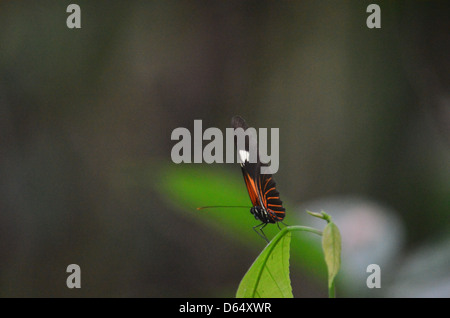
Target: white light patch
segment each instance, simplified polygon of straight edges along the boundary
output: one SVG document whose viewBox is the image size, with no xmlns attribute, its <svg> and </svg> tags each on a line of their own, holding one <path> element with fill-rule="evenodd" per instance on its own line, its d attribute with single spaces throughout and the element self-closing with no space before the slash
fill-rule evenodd
<svg viewBox="0 0 450 318">
<path fill-rule="evenodd" d="M 249 152 L 245 150 L 239 150 L 239 154 L 240 158 L 242 164 L 246 162 L 246 161 L 249 162 Z"/>
</svg>

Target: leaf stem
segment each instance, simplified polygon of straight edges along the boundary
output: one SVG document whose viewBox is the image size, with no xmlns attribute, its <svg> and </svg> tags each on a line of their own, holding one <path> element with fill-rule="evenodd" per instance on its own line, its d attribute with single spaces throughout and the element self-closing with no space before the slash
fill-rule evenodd
<svg viewBox="0 0 450 318">
<path fill-rule="evenodd" d="M 335 284 L 334 279 L 332 283 L 330 287 L 329 285 L 328 292 L 329 298 L 335 298 Z"/>
<path fill-rule="evenodd" d="M 287 230 L 292 232 L 293 231 L 303 231 L 310 232 L 316 234 L 320 236 L 322 236 L 323 232 L 317 229 L 305 226 L 301 226 L 295 225 L 297 226 L 289 226 L 286 228 Z"/>
</svg>

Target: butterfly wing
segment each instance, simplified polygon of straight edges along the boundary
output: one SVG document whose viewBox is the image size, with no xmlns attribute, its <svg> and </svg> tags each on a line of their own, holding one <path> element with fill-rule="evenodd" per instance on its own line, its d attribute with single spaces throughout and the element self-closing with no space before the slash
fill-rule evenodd
<svg viewBox="0 0 450 318">
<path fill-rule="evenodd" d="M 244 179 L 249 195 L 251 201 L 253 206 L 258 206 L 260 205 L 259 200 L 259 195 L 257 185 L 255 181 L 246 170 L 242 166 L 242 171 Z"/>
<path fill-rule="evenodd" d="M 271 215 L 273 222 L 278 222 L 283 220 L 285 216 L 285 209 L 282 204 L 278 190 L 276 188 L 276 184 L 271 174 L 265 174 L 260 176 L 260 185 L 261 191 L 260 191 L 263 204 L 267 211 Z"/>
<path fill-rule="evenodd" d="M 249 153 L 250 137 L 247 135 L 245 135 L 245 141 L 244 145 L 238 145 L 237 140 L 237 136 L 235 136 L 235 143 L 241 162 L 241 167 L 245 183 L 253 206 L 260 206 L 260 195 L 258 190 L 258 186 L 257 171 L 259 167 L 259 160 L 252 160 L 253 162 L 256 161 L 255 163 L 250 163 L 250 151 Z M 241 128 L 245 131 L 249 128 L 247 124 L 243 118 L 239 116 L 233 116 L 231 124 L 234 129 Z"/>
<path fill-rule="evenodd" d="M 252 142 L 249 136 L 245 136 L 245 149 L 237 149 L 241 159 L 241 167 L 245 183 L 253 206 L 260 206 L 266 209 L 270 217 L 271 221 L 275 222 L 282 221 L 285 215 L 285 210 L 280 199 L 279 193 L 276 189 L 276 184 L 271 174 L 263 174 L 262 176 L 260 172 L 262 164 L 259 159 L 258 152 L 256 152 L 257 160 L 250 160 L 249 144 Z M 234 116 L 232 119 L 232 125 L 234 129 L 238 128 L 242 128 L 244 131 L 248 129 L 248 126 L 244 119 L 239 116 Z M 249 162 L 251 161 L 256 161 L 256 163 Z"/>
</svg>

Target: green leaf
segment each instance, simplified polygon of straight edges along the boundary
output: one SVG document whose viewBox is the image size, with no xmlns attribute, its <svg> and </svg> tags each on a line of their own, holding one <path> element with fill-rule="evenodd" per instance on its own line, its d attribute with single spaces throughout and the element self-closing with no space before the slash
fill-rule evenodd
<svg viewBox="0 0 450 318">
<path fill-rule="evenodd" d="M 328 223 L 331 222 L 331 216 L 330 216 L 326 213 L 323 211 L 319 212 L 321 213 L 313 212 L 307 210 L 306 212 L 312 216 L 322 219 L 328 222 Z"/>
<path fill-rule="evenodd" d="M 324 216 L 322 212 L 321 213 L 309 211 L 307 209 L 306 212 L 312 216 L 322 219 L 324 219 Z"/>
<path fill-rule="evenodd" d="M 326 226 L 323 232 L 322 246 L 324 253 L 325 261 L 327 266 L 328 272 L 328 288 L 332 289 L 334 285 L 334 279 L 338 272 L 340 268 L 341 258 L 341 236 L 338 227 L 334 223 L 330 221 Z"/>
<path fill-rule="evenodd" d="M 293 297 L 289 274 L 289 266 L 290 248 L 291 232 L 285 227 L 266 247 L 261 253 L 244 276 L 239 286 L 236 297 L 241 298 L 291 298 Z"/>
</svg>

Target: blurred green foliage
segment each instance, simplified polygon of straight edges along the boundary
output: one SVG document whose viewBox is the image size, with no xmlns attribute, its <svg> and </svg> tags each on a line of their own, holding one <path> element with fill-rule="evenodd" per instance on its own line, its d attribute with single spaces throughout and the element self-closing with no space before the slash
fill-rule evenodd
<svg viewBox="0 0 450 318">
<path fill-rule="evenodd" d="M 168 203 L 176 206 L 178 211 L 185 213 L 192 217 L 213 227 L 223 235 L 240 243 L 253 248 L 263 247 L 265 243 L 251 228 L 259 223 L 250 212 L 251 203 L 243 180 L 236 165 L 236 177 L 230 177 L 230 173 L 219 167 L 206 169 L 204 165 L 188 165 L 176 166 L 172 165 L 160 167 L 155 189 Z M 307 233 L 294 236 L 292 247 L 292 256 L 297 259 L 296 263 L 309 272 L 321 278 L 326 277 L 326 271 L 319 238 L 311 238 Z M 195 208 L 208 205 L 248 205 L 249 209 L 241 208 L 222 208 L 199 210 Z M 279 231 L 277 226 L 270 224 L 263 229 L 269 239 Z M 283 203 L 287 211 L 285 222 L 291 226 L 289 213 L 296 213 L 289 210 L 290 203 L 284 199 Z"/>
</svg>

